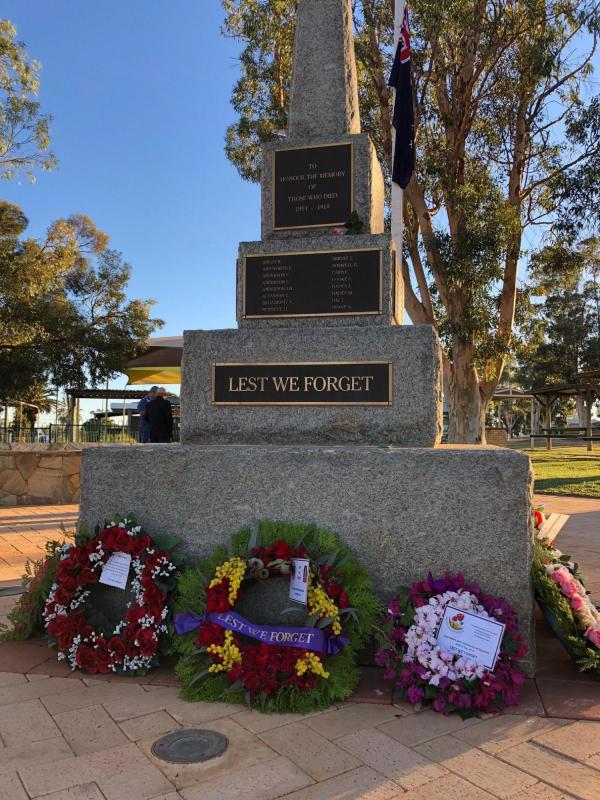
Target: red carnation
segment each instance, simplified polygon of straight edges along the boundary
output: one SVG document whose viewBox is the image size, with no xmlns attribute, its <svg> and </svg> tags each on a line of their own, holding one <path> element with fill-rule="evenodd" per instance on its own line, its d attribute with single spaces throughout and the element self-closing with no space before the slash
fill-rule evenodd
<svg viewBox="0 0 600 800">
<path fill-rule="evenodd" d="M 74 592 L 68 592 L 64 587 L 60 586 L 55 593 L 54 597 L 54 601 L 58 604 L 65 607 L 68 606 L 73 597 Z"/>
<path fill-rule="evenodd" d="M 280 559 L 284 561 L 289 561 L 292 556 L 292 548 L 284 541 L 279 540 L 272 544 L 272 547 L 275 559 Z"/>
<path fill-rule="evenodd" d="M 90 567 L 86 566 L 79 573 L 77 577 L 78 584 L 81 586 L 84 586 L 96 583 L 98 581 L 99 575 L 94 572 Z"/>
<path fill-rule="evenodd" d="M 122 639 L 118 636 L 113 636 L 109 642 L 108 645 L 109 650 L 114 654 L 114 661 L 119 664 L 123 662 L 124 657 L 126 653 L 126 646 Z"/>
<path fill-rule="evenodd" d="M 145 657 L 153 656 L 157 650 L 158 644 L 154 633 L 149 627 L 140 631 L 137 638 L 139 644 L 141 655 Z"/>
<path fill-rule="evenodd" d="M 337 603 L 339 608 L 342 609 L 348 608 L 350 604 L 349 599 L 347 593 L 342 591 L 339 596 Z"/>
<path fill-rule="evenodd" d="M 93 649 L 82 644 L 78 649 L 76 657 L 76 663 L 85 671 L 92 674 L 96 673 L 98 670 L 98 659 L 97 655 Z"/>
<path fill-rule="evenodd" d="M 219 584 L 211 588 L 206 588 L 206 607 L 208 612 L 213 613 L 219 613 L 230 610 L 231 606 L 229 600 L 229 594 L 230 584 L 228 579 L 224 578 Z"/>
</svg>

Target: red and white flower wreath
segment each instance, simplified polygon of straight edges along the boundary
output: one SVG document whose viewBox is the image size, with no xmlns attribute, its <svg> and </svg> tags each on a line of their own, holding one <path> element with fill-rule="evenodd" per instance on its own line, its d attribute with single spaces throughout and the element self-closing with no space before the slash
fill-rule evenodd
<svg viewBox="0 0 600 800">
<path fill-rule="evenodd" d="M 59 660 L 66 660 L 72 670 L 79 668 L 88 673 L 143 672 L 158 663 L 158 654 L 161 638 L 167 633 L 168 597 L 176 582 L 176 561 L 181 560 L 159 548 L 160 537 L 152 538 L 145 533 L 131 515 L 120 521 L 118 517 L 89 540 L 78 535 L 74 544 L 63 545 L 53 584 L 43 613 L 47 634 L 57 647 Z M 85 611 L 85 604 L 91 593 L 90 588 L 99 582 L 103 567 L 111 554 L 130 553 L 133 576 L 128 610 L 112 631 L 98 631 L 88 622 Z M 177 540 L 169 539 L 171 546 Z"/>
</svg>

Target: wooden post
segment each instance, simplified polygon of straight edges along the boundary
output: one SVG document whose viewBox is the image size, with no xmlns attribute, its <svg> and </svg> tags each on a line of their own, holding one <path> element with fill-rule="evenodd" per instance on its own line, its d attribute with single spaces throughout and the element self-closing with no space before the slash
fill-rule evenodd
<svg viewBox="0 0 600 800">
<path fill-rule="evenodd" d="M 591 441 L 592 433 L 592 391 L 588 388 L 586 391 L 586 396 L 585 400 L 586 404 L 586 437 L 588 438 L 587 445 L 587 450 L 592 452 L 593 448 L 593 442 Z"/>
<path fill-rule="evenodd" d="M 550 396 L 547 396 L 546 405 L 546 427 L 548 432 L 547 445 L 547 450 L 552 450 L 551 426 L 552 418 L 552 404 Z"/>
<path fill-rule="evenodd" d="M 535 449 L 534 424 L 534 408 L 535 400 L 532 396 L 530 403 L 530 446 L 532 450 Z"/>
</svg>

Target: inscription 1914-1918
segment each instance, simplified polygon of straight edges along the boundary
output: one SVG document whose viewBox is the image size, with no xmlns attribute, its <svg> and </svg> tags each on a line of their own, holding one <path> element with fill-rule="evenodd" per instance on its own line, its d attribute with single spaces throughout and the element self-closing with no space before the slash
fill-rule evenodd
<svg viewBox="0 0 600 800">
<path fill-rule="evenodd" d="M 213 365 L 212 399 L 213 405 L 260 406 L 389 406 L 392 401 L 392 363 L 385 361 L 368 361 L 364 362 L 299 362 L 219 363 Z"/>
<path fill-rule="evenodd" d="M 353 185 L 353 147 L 351 143 L 337 144 L 279 150 L 273 152 L 273 198 L 274 230 L 286 230 L 301 228 L 341 225 L 348 221 L 354 208 Z"/>
<path fill-rule="evenodd" d="M 277 253 L 246 256 L 243 265 L 244 306 L 242 315 L 247 319 L 290 317 L 359 315 L 374 315 L 382 313 L 382 251 L 377 249 L 359 250 L 337 250 L 301 253 Z"/>
</svg>

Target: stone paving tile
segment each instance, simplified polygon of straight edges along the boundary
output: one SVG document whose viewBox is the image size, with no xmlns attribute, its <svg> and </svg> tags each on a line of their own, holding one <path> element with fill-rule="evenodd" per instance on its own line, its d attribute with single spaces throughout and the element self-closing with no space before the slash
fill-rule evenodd
<svg viewBox="0 0 600 800">
<path fill-rule="evenodd" d="M 50 653 L 47 641 L 42 639 L 25 641 L 5 642 L 0 643 L 0 670 L 13 672 L 28 673 L 32 668 L 48 659 Z"/>
<path fill-rule="evenodd" d="M 310 784 L 313 780 L 285 757 L 277 757 L 266 762 L 244 769 L 234 770 L 208 782 L 181 791 L 184 800 L 224 800 L 229 797 L 237 800 L 273 800 Z M 327 796 L 321 793 L 321 799 Z"/>
<path fill-rule="evenodd" d="M 75 786 L 49 794 L 44 796 L 44 800 L 104 800 L 104 797 L 96 783 L 90 782 Z"/>
<path fill-rule="evenodd" d="M 29 700 L 67 692 L 78 686 L 71 679 L 59 678 L 49 678 L 39 681 L 16 684 L 6 687 L 0 689 L 0 706 Z"/>
<path fill-rule="evenodd" d="M 453 736 L 468 744 L 493 754 L 538 736 L 546 731 L 555 730 L 561 722 L 547 718 L 532 717 L 513 715 L 504 715 L 490 718 L 482 721 L 477 725 L 453 732 Z"/>
<path fill-rule="evenodd" d="M 540 782 L 524 791 L 514 796 L 511 800 L 573 800 L 574 795 L 563 792 L 545 783 Z"/>
<path fill-rule="evenodd" d="M 595 683 L 586 681 L 539 679 L 536 682 L 548 716 L 569 719 L 579 719 L 600 720 L 600 682 L 596 681 Z"/>
<path fill-rule="evenodd" d="M 0 775 L 0 800 L 28 800 L 28 797 L 16 772 L 13 772 Z"/>
<path fill-rule="evenodd" d="M 306 714 L 282 713 L 284 714 L 265 714 L 258 711 L 245 709 L 234 714 L 232 718 L 248 730 L 254 733 L 260 733 L 274 729 L 291 723 L 298 722 L 314 717 L 321 716 L 335 712 L 336 708 L 335 705 L 333 708 Z"/>
<path fill-rule="evenodd" d="M 107 713 L 102 706 L 96 705 L 56 714 L 53 718 L 75 754 L 80 755 L 95 752 L 128 743 L 128 739 Z"/>
<path fill-rule="evenodd" d="M 439 736 L 457 731 L 462 731 L 478 724 L 479 720 L 475 719 L 463 720 L 457 715 L 445 716 L 430 710 L 419 712 L 416 716 L 398 718 L 378 726 L 379 730 L 396 740 L 409 747 L 416 745 Z"/>
<path fill-rule="evenodd" d="M 9 747 L 0 748 L 0 778 L 3 779 L 4 774 L 21 770 L 33 765 L 54 764 L 61 759 L 72 755 L 72 751 L 66 741 L 62 738 L 45 740 L 38 742 L 21 744 Z"/>
<path fill-rule="evenodd" d="M 164 794 L 162 794 L 153 798 L 150 798 L 150 800 L 182 800 L 181 796 L 178 792 L 175 791 Z"/>
<path fill-rule="evenodd" d="M 306 719 L 305 724 L 327 739 L 335 739 L 355 731 L 376 726 L 396 718 L 398 711 L 391 705 L 384 705 L 347 703 L 328 714 L 316 715 L 311 718 Z"/>
<path fill-rule="evenodd" d="M 509 707 L 504 712 L 505 715 L 517 715 L 536 716 L 543 717 L 547 715 L 535 681 L 531 679 L 527 679 L 521 688 L 519 701 L 518 705 Z"/>
<path fill-rule="evenodd" d="M 64 681 L 63 688 L 59 691 L 44 694 L 43 703 L 51 714 L 55 714 L 95 705 L 103 704 L 114 720 L 128 718 L 118 716 L 118 707 L 126 707 L 128 711 L 135 708 L 136 703 L 142 704 L 145 698 L 149 696 L 139 685 L 133 682 L 129 684 L 118 683 L 110 684 L 97 684 L 89 687 L 80 681 L 73 685 L 69 679 L 50 678 L 51 681 Z M 157 709 L 155 708 L 145 709 L 142 705 L 139 711 L 138 716 Z M 130 716 L 134 716 L 135 712 L 131 711 Z M 37 686 L 38 682 L 31 685 Z"/>
<path fill-rule="evenodd" d="M 339 745 L 372 768 L 398 784 L 407 790 L 426 784 L 444 775 L 446 770 L 414 751 L 408 748 L 376 729 L 369 729 L 351 734 L 335 741 Z"/>
<path fill-rule="evenodd" d="M 121 683 L 117 684 L 109 684 L 95 683 L 86 690 L 94 693 L 96 697 L 105 699 L 100 700 L 115 721 L 121 721 L 165 709 L 168 703 L 176 705 L 181 702 L 178 697 L 178 692 L 175 688 L 163 687 L 156 691 L 146 693 L 141 686 L 134 683 L 129 687 Z"/>
<path fill-rule="evenodd" d="M 20 776 L 27 792 L 32 797 L 68 789 L 82 783 L 96 782 L 107 800 L 146 800 L 159 794 L 172 791 L 174 787 L 156 767 L 146 759 L 133 743 L 124 746 L 85 755 L 57 760 L 50 764 L 38 764 L 19 769 Z"/>
<path fill-rule="evenodd" d="M 284 727 L 261 733 L 260 738 L 279 753 L 291 759 L 303 770 L 316 780 L 321 781 L 361 765 L 361 762 L 302 723 L 293 723 Z"/>
<path fill-rule="evenodd" d="M 583 761 L 600 754 L 600 723 L 580 721 L 562 726 L 549 732 L 536 735 L 534 741 L 544 747 L 566 755 L 576 760 Z"/>
<path fill-rule="evenodd" d="M 600 775 L 598 771 L 576 762 L 533 743 L 524 743 L 502 752 L 499 757 L 506 761 L 535 776 L 541 781 L 583 800 L 597 800 L 600 795 Z"/>
<path fill-rule="evenodd" d="M 517 793 L 536 783 L 538 779 L 509 765 L 450 736 L 443 736 L 417 746 L 416 750 L 424 756 L 438 763 L 471 783 L 503 800 L 511 798 Z"/>
<path fill-rule="evenodd" d="M 120 727 L 129 739 L 133 741 L 137 741 L 151 737 L 157 738 L 181 727 L 177 721 L 166 712 L 161 710 L 147 715 L 120 722 Z"/>
<path fill-rule="evenodd" d="M 187 702 L 178 698 L 165 704 L 165 710 L 179 722 L 184 725 L 201 725 L 207 722 L 236 714 L 241 706 L 232 704 L 222 703 Z"/>
<path fill-rule="evenodd" d="M 227 737 L 230 745 L 222 756 L 203 763 L 189 764 L 171 764 L 156 758 L 151 752 L 151 747 L 154 742 L 154 737 L 137 742 L 138 747 L 153 764 L 163 772 L 176 789 L 180 790 L 207 781 L 211 781 L 238 769 L 246 769 L 275 758 L 277 754 L 265 744 L 231 719 L 226 718 L 211 721 L 210 729 L 221 733 Z"/>
<path fill-rule="evenodd" d="M 359 800 L 393 800 L 405 795 L 398 785 L 366 766 L 363 766 L 300 790 L 286 796 L 286 800 Z"/>
<path fill-rule="evenodd" d="M 0 740 L 8 747 L 25 743 L 41 741 L 45 739 L 54 739 L 60 737 L 61 733 L 50 715 L 38 699 L 23 702 L 0 706 Z"/>
<path fill-rule="evenodd" d="M 402 795 L 402 800 L 495 800 L 493 795 L 455 775 L 446 775 L 422 786 L 409 791 Z"/>
<path fill-rule="evenodd" d="M 20 683 L 25 683 L 28 679 L 23 675 L 18 673 L 6 672 L 0 672 L 0 688 Z"/>
</svg>

